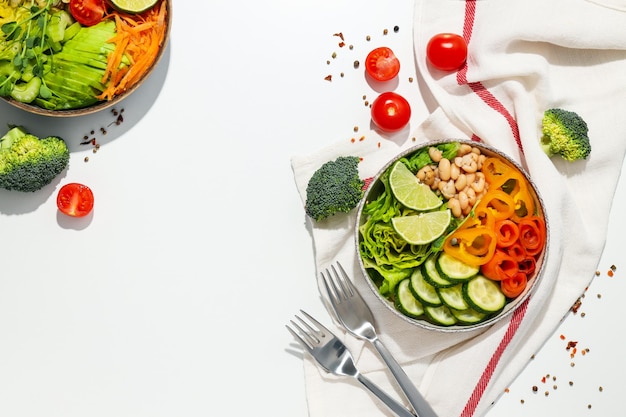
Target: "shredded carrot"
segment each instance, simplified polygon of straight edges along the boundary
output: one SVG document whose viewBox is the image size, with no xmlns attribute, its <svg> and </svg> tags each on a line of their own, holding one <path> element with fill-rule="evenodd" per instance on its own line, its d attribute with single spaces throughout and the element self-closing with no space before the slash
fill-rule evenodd
<svg viewBox="0 0 626 417">
<path fill-rule="evenodd" d="M 160 4 L 140 15 L 133 15 L 121 14 L 116 11 L 112 11 L 105 17 L 114 19 L 116 26 L 116 35 L 108 41 L 115 44 L 115 48 L 107 58 L 107 66 L 102 81 L 107 87 L 98 98 L 102 100 L 110 100 L 134 86 L 151 67 L 155 61 L 164 42 L 166 28 L 165 24 L 166 14 L 166 1 L 162 0 Z M 122 63 L 124 59 L 128 60 L 129 64 Z"/>
</svg>

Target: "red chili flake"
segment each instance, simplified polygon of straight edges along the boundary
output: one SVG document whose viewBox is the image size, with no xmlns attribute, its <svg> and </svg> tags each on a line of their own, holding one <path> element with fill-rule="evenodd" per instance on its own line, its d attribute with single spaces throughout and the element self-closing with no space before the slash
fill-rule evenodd
<svg viewBox="0 0 626 417">
<path fill-rule="evenodd" d="M 331 81 L 332 81 L 332 75 L 327 75 L 324 79 L 324 80 Z"/>
<path fill-rule="evenodd" d="M 379 149 L 381 147 L 381 143 L 379 141 L 377 145 L 378 147 Z"/>
<path fill-rule="evenodd" d="M 610 270 L 608 270 L 607 274 L 609 277 L 613 277 L 614 276 L 614 272 L 611 268 Z"/>
<path fill-rule="evenodd" d="M 340 48 L 344 47 L 345 45 L 345 43 L 343 42 L 339 42 L 338 45 Z"/>
<path fill-rule="evenodd" d="M 373 180 L 373 177 L 369 177 L 363 180 L 364 184 L 363 187 L 362 187 L 364 191 L 370 186 Z"/>
<path fill-rule="evenodd" d="M 351 143 L 355 143 L 356 139 L 355 138 L 351 138 Z"/>
<path fill-rule="evenodd" d="M 582 302 L 581 298 L 578 298 L 571 308 L 572 311 L 575 315 L 578 311 L 578 310 L 582 304 Z"/>
<path fill-rule="evenodd" d="M 566 351 L 567 349 L 568 351 L 573 348 L 575 349 L 577 345 L 578 342 L 576 341 L 569 341 L 566 347 Z"/>
<path fill-rule="evenodd" d="M 541 382 L 544 383 L 546 382 L 546 377 L 544 377 L 546 376 L 542 377 Z"/>
<path fill-rule="evenodd" d="M 338 33 L 333 34 L 333 36 L 337 36 L 338 37 L 343 41 L 344 41 L 344 36 L 342 32 L 338 32 Z"/>
<path fill-rule="evenodd" d="M 565 340 L 565 336 L 562 334 L 561 333 L 560 338 L 561 340 Z"/>
<path fill-rule="evenodd" d="M 508 388 L 505 388 L 504 392 L 507 393 L 511 392 L 509 391 L 511 390 L 507 387 Z"/>
</svg>

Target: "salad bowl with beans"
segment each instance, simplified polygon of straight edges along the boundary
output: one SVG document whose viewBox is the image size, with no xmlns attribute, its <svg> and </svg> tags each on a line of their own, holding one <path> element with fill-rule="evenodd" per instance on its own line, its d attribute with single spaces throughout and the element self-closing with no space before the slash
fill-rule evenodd
<svg viewBox="0 0 626 417">
<path fill-rule="evenodd" d="M 360 268 L 369 286 L 383 305 L 399 318 L 417 326 L 444 332 L 465 331 L 489 326 L 509 315 L 524 302 L 540 283 L 549 240 L 549 229 L 543 202 L 531 178 L 521 166 L 501 151 L 482 143 L 460 140 L 430 141 L 407 150 L 387 163 L 372 180 L 358 208 L 355 240 Z M 420 201 L 409 197 L 412 193 L 432 203 L 423 209 L 406 201 Z M 400 180 L 400 170 L 405 174 Z"/>
</svg>

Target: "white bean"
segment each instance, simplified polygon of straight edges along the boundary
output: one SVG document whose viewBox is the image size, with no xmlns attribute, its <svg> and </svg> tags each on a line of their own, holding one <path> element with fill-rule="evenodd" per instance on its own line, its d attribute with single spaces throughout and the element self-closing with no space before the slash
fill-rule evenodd
<svg viewBox="0 0 626 417">
<path fill-rule="evenodd" d="M 475 191 L 474 190 L 471 186 L 467 186 L 463 191 L 464 191 L 468 198 L 468 204 L 473 207 L 477 200 L 477 196 Z"/>
<path fill-rule="evenodd" d="M 462 157 L 462 163 L 461 167 L 465 172 L 469 173 L 476 172 L 478 168 L 477 165 L 477 155 L 474 153 L 470 153 Z"/>
<path fill-rule="evenodd" d="M 429 185 L 431 185 L 434 181 L 435 177 L 435 173 L 431 165 L 426 165 L 419 170 L 417 174 L 417 178 L 423 183 Z"/>
<path fill-rule="evenodd" d="M 472 146 L 468 144 L 464 143 L 465 144 L 461 144 L 457 152 L 457 156 L 462 156 L 472 151 Z"/>
<path fill-rule="evenodd" d="M 458 200 L 460 204 L 462 210 L 465 211 L 469 205 L 469 200 L 467 195 L 464 191 L 460 191 L 458 194 Z"/>
<path fill-rule="evenodd" d="M 471 183 L 471 187 L 473 188 L 476 193 L 481 193 L 485 188 L 485 179 L 484 174 L 481 173 L 483 172 L 479 172 L 476 176 L 476 180 L 475 181 Z"/>
<path fill-rule="evenodd" d="M 450 180 L 451 172 L 451 168 L 449 159 L 443 158 L 439 161 L 438 168 L 439 176 L 442 181 L 446 181 Z"/>
<path fill-rule="evenodd" d="M 444 198 L 449 199 L 455 196 L 456 192 L 456 188 L 454 182 L 455 181 L 450 180 L 446 182 L 442 180 L 439 187 L 441 192 L 444 197 Z"/>
<path fill-rule="evenodd" d="M 464 189 L 467 185 L 467 178 L 465 174 L 460 174 L 456 180 L 455 182 L 455 186 L 458 192 Z"/>
<path fill-rule="evenodd" d="M 442 151 L 435 147 L 430 147 L 428 151 L 429 153 L 429 155 L 432 161 L 436 163 L 440 162 L 442 159 Z"/>
<path fill-rule="evenodd" d="M 452 215 L 457 218 L 462 216 L 462 208 L 461 208 L 459 200 L 453 197 L 453 198 L 449 199 L 448 202 L 448 207 L 451 211 Z"/>
</svg>

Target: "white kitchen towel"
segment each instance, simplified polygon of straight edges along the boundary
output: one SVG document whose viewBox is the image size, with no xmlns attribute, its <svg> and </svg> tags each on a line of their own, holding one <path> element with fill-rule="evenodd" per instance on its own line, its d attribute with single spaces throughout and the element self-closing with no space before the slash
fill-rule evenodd
<svg viewBox="0 0 626 417">
<path fill-rule="evenodd" d="M 478 140 L 500 149 L 524 166 L 535 182 L 546 206 L 550 230 L 549 252 L 542 282 L 534 295 L 508 319 L 480 332 L 455 334 L 440 334 L 417 328 L 395 318 L 390 312 L 378 305 L 357 267 L 355 243 L 355 213 L 337 215 L 325 221 L 310 224 L 317 269 L 340 260 L 372 307 L 384 341 L 440 416 L 483 416 L 556 328 L 594 276 L 605 242 L 609 212 L 626 150 L 626 13 L 620 10 L 620 1 L 556 0 L 530 0 L 522 2 L 509 0 L 415 0 L 413 37 L 418 76 L 439 106 L 406 142 L 382 141 L 380 147 L 366 142 L 355 144 L 338 143 L 311 155 L 292 157 L 292 164 L 296 185 L 304 204 L 308 180 L 316 169 L 339 156 L 361 156 L 360 174 L 363 179 L 373 176 L 393 155 L 424 141 L 451 137 Z M 310 417 L 391 415 L 356 383 L 324 374 L 307 358 L 304 368 Z M 554 106 L 577 112 L 587 121 L 593 150 L 587 161 L 570 162 L 545 156 L 539 145 L 542 112 Z M 425 55 L 426 44 L 432 35 L 444 32 L 458 33 L 468 41 L 469 54 L 466 66 L 456 72 L 442 72 L 429 67 Z M 359 368 L 377 383 L 401 397 L 377 355 L 366 345 L 343 333 L 343 338 L 357 357 Z"/>
</svg>

